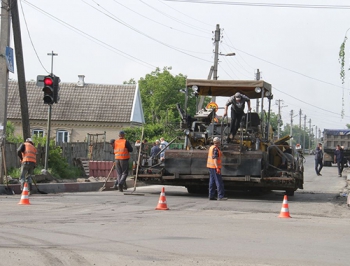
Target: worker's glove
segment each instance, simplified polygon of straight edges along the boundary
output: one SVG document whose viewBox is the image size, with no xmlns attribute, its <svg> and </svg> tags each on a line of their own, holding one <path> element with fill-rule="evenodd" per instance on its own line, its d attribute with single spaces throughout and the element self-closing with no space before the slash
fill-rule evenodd
<svg viewBox="0 0 350 266">
<path fill-rule="evenodd" d="M 216 172 L 217 174 L 221 174 L 221 169 L 220 168 L 216 168 Z"/>
</svg>

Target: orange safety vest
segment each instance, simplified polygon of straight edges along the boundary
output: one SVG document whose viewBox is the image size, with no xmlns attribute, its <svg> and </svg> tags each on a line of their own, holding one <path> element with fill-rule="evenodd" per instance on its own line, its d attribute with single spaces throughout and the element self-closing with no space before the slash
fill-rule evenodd
<svg viewBox="0 0 350 266">
<path fill-rule="evenodd" d="M 131 158 L 128 150 L 126 147 L 126 139 L 117 139 L 119 140 L 115 140 L 114 145 L 114 149 L 115 159 L 123 160 Z"/>
<path fill-rule="evenodd" d="M 207 168 L 213 168 L 215 169 L 216 167 L 214 163 L 214 159 L 212 158 L 213 156 L 213 151 L 215 147 L 218 149 L 219 155 L 217 159 L 217 164 L 218 168 L 221 168 L 222 166 L 221 162 L 222 154 L 222 153 L 219 148 L 214 145 L 212 145 L 209 150 L 207 162 Z"/>
<path fill-rule="evenodd" d="M 25 147 L 25 151 L 23 152 L 22 153 L 22 162 L 31 162 L 36 163 L 36 157 L 37 149 L 30 143 L 26 142 L 24 143 Z"/>
</svg>

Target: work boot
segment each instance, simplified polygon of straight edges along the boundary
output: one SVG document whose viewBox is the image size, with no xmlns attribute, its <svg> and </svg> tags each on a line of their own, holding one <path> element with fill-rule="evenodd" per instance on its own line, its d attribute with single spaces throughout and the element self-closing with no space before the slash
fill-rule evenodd
<svg viewBox="0 0 350 266">
<path fill-rule="evenodd" d="M 118 189 L 118 183 L 113 183 L 115 184 L 111 187 L 109 188 L 114 189 Z"/>
<path fill-rule="evenodd" d="M 120 185 L 119 183 L 118 187 L 120 192 L 123 192 L 123 185 Z"/>
<path fill-rule="evenodd" d="M 127 188 L 127 185 L 125 180 L 123 187 L 124 190 L 127 190 L 128 186 Z"/>
</svg>

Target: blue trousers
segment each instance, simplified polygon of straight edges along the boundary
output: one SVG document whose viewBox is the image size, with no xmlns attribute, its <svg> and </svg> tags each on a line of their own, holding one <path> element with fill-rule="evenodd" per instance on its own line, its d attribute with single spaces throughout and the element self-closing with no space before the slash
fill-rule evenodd
<svg viewBox="0 0 350 266">
<path fill-rule="evenodd" d="M 221 174 L 217 174 L 216 171 L 216 169 L 210 168 L 208 168 L 210 177 L 209 180 L 209 198 L 215 198 L 216 194 L 216 188 L 217 190 L 217 197 L 219 198 L 223 198 L 224 196 L 224 186 Z"/>
<path fill-rule="evenodd" d="M 315 159 L 315 168 L 316 174 L 320 174 L 321 171 L 323 167 L 323 164 L 322 159 Z"/>
</svg>

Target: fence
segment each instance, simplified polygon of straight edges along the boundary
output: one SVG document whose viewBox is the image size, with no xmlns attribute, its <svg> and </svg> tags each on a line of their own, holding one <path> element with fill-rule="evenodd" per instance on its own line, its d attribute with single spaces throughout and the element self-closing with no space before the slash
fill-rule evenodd
<svg viewBox="0 0 350 266">
<path fill-rule="evenodd" d="M 63 143 L 60 145 L 62 149 L 62 155 L 70 165 L 75 165 L 75 160 L 78 158 L 82 158 L 87 159 L 91 161 L 114 161 L 113 147 L 109 143 L 105 142 L 93 143 L 95 144 L 89 146 L 87 142 L 76 142 L 74 143 Z M 17 149 L 19 145 L 12 143 L 6 143 L 5 150 L 6 163 L 7 169 L 20 167 L 20 163 L 19 159 L 17 155 Z M 37 164 L 44 165 L 45 161 L 45 146 L 40 146 L 40 144 L 37 148 Z M 169 149 L 183 149 L 185 144 L 181 143 L 172 143 L 169 147 Z M 136 161 L 138 156 L 137 149 L 132 143 L 133 150 L 130 161 Z M 149 148 L 148 155 L 151 147 L 149 143 L 148 148 Z"/>
</svg>

